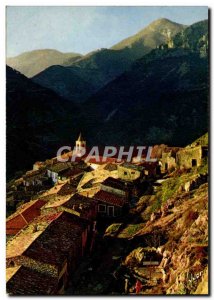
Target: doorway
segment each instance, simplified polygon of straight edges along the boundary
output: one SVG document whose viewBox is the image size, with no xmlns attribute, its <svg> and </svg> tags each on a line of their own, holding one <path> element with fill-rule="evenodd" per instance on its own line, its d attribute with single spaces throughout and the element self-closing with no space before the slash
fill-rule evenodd
<svg viewBox="0 0 214 300">
<path fill-rule="evenodd" d="M 197 160 L 196 159 L 192 159 L 192 167 L 198 166 L 197 165 Z"/>
</svg>

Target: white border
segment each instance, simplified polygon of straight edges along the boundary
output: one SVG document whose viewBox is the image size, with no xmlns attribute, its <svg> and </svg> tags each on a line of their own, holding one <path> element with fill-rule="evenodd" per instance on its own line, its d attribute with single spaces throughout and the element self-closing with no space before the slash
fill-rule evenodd
<svg viewBox="0 0 214 300">
<path fill-rule="evenodd" d="M 202 2 L 201 0 L 181 0 L 179 1 L 175 0 L 167 1 L 155 0 L 151 1 L 147 0 L 142 1 L 140 0 L 102 0 L 102 2 L 95 0 L 77 0 L 67 1 L 63 0 L 59 1 L 36 0 L 32 1 L 10 0 L 2 0 L 0 3 L 0 18 L 1 40 L 5 40 L 5 6 L 45 6 L 43 5 L 49 6 L 53 5 L 58 6 L 125 6 L 194 6 L 207 6 L 212 9 L 214 2 L 210 0 Z M 0 119 L 1 123 L 0 130 L 1 143 L 0 152 L 1 156 L 0 165 L 0 194 L 1 198 L 0 200 L 1 222 L 0 226 L 1 232 L 0 244 L 2 252 L 0 256 L 1 261 L 0 286 L 0 293 L 1 299 L 5 299 L 8 297 L 5 292 L 5 239 L 2 237 L 5 237 L 5 176 L 6 172 L 5 163 L 5 151 L 6 147 L 5 138 L 5 98 L 5 42 L 0 44 L 0 65 L 1 69 L 0 76 L 0 89 L 1 93 L 0 102 Z M 211 228 L 210 245 L 213 237 L 213 228 Z M 214 134 L 212 130 L 211 135 L 211 140 L 213 140 Z M 213 117 L 213 107 L 211 104 L 211 114 Z M 213 178 L 209 186 L 213 186 L 214 181 Z M 213 41 L 211 43 L 212 55 L 213 53 Z M 211 86 L 213 86 L 213 78 L 211 75 Z M 159 297 L 153 295 L 152 299 L 158 299 Z M 213 214 L 213 209 L 214 205 L 210 205 L 212 209 L 211 214 Z M 185 299 L 192 299 L 192 297 L 185 296 Z M 210 218 L 210 227 L 213 227 L 211 223 L 212 218 Z M 212 294 L 212 284 L 210 284 L 210 289 Z M 29 297 L 19 297 L 19 299 L 23 298 L 26 299 Z M 55 299 L 55 297 L 49 297 L 49 299 Z M 143 295 L 143 298 L 150 298 Z M 213 31 L 211 25 L 211 35 Z M 58 296 L 58 299 L 64 297 Z M 77 297 L 80 298 L 88 298 L 86 297 Z M 212 260 L 212 268 L 213 266 L 213 258 Z M 104 298 L 111 298 L 111 296 Z M 205 297 L 201 296 L 200 299 Z M 15 149 L 14 150 L 14 156 L 15 154 Z M 212 102 L 211 98 L 210 102 Z"/>
</svg>

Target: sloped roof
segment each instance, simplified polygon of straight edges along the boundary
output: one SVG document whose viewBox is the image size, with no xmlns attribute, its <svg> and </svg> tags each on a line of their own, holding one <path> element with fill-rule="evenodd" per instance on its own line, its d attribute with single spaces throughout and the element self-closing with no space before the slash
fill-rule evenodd
<svg viewBox="0 0 214 300">
<path fill-rule="evenodd" d="M 68 162 L 60 162 L 56 163 L 49 167 L 48 170 L 52 171 L 53 172 L 57 173 L 68 170 L 70 168 L 72 168 L 72 163 Z"/>
<path fill-rule="evenodd" d="M 122 180 L 111 177 L 109 177 L 105 179 L 102 183 L 102 185 L 114 188 L 119 190 L 126 191 L 128 183 L 123 181 Z"/>
<path fill-rule="evenodd" d="M 44 263 L 51 264 L 57 266 L 62 265 L 70 253 L 72 248 L 80 247 L 81 243 L 81 233 L 85 230 L 88 223 L 87 221 L 76 216 L 65 212 L 61 212 L 53 221 L 43 232 L 26 250 L 23 254 L 24 255 L 42 262 Z"/>
<path fill-rule="evenodd" d="M 15 234 L 25 226 L 36 217 L 40 215 L 40 208 L 46 204 L 46 201 L 45 201 L 41 199 L 39 199 L 32 201 L 28 202 L 22 206 L 13 214 L 7 218 L 6 223 L 6 233 L 9 234 Z"/>
<path fill-rule="evenodd" d="M 51 276 L 23 266 L 20 266 L 13 275 L 8 281 L 6 286 L 7 292 L 11 295 L 48 295 L 54 293 L 57 287 L 57 278 L 51 277 Z"/>
<path fill-rule="evenodd" d="M 121 197 L 117 195 L 101 190 L 94 195 L 94 199 L 97 200 L 116 206 L 121 207 L 125 204 L 126 200 L 124 197 Z"/>
<path fill-rule="evenodd" d="M 7 243 L 6 250 L 6 258 L 10 258 L 15 257 L 22 255 L 27 248 L 37 239 L 48 226 L 53 221 L 60 216 L 61 213 L 55 213 L 57 214 L 40 216 L 39 217 L 34 219 L 31 223 L 20 231 L 19 232 L 14 238 Z"/>
</svg>

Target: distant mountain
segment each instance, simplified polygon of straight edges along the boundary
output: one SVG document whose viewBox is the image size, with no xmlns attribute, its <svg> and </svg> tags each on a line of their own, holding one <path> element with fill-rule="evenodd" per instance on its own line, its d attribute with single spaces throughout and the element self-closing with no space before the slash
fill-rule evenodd
<svg viewBox="0 0 214 300">
<path fill-rule="evenodd" d="M 33 163 L 38 160 L 45 159 L 55 156 L 57 150 L 59 146 L 71 144 L 75 139 L 80 129 L 80 124 L 78 124 L 77 115 L 80 117 L 80 113 L 78 107 L 69 102 L 61 98 L 53 92 L 34 83 L 23 75 L 7 66 L 6 73 L 7 82 L 6 99 L 6 111 L 7 125 L 6 129 L 7 139 L 7 177 L 13 176 L 15 172 L 31 168 Z"/>
<path fill-rule="evenodd" d="M 176 146 L 183 146 L 187 145 L 208 131 L 209 76 L 208 45 L 208 21 L 203 21 L 183 29 L 174 36 L 137 60 L 128 54 L 131 48 L 126 48 L 119 50 L 105 49 L 91 53 L 70 66 L 53 66 L 36 76 L 34 80 L 38 79 L 50 88 L 56 90 L 58 94 L 62 95 L 71 101 L 67 101 L 49 89 L 41 86 L 7 66 L 7 169 L 9 176 L 19 170 L 28 169 L 35 160 L 45 159 L 54 155 L 58 146 L 72 144 L 80 130 L 87 136 L 87 145 L 128 145 L 132 144 L 145 145 L 159 144 L 163 143 Z M 76 103 L 90 96 L 88 100 L 80 104 L 73 104 L 72 97 Z M 59 88 L 64 82 L 67 88 Z M 110 81 L 114 76 L 118 76 L 114 80 Z M 119 73 L 125 69 L 125 73 Z"/>
<path fill-rule="evenodd" d="M 84 85 L 86 83 L 92 87 L 87 89 L 87 95 L 89 96 L 120 75 L 130 67 L 135 60 L 141 57 L 162 43 L 165 43 L 186 26 L 178 24 L 165 19 L 161 19 L 154 22 L 136 35 L 127 39 L 126 42 L 122 42 L 109 49 L 101 49 L 90 53 L 72 63 L 69 59 L 63 63 L 64 69 L 62 67 L 59 72 L 58 66 L 54 66 L 49 69 L 42 72 L 32 79 L 36 82 L 44 86 L 51 88 L 59 94 L 64 96 L 68 99 L 77 99 L 78 102 L 85 100 L 81 92 L 78 98 L 78 91 L 79 87 L 75 86 L 75 82 L 80 78 L 84 81 L 79 83 Z"/>
<path fill-rule="evenodd" d="M 110 49 L 104 49 L 98 50 L 88 54 L 72 64 L 72 67 L 79 68 L 80 76 L 84 76 L 86 71 L 86 76 L 90 76 L 92 73 L 92 78 L 98 82 L 98 88 L 99 88 L 113 79 L 129 68 L 134 61 L 139 58 L 146 54 L 150 51 L 169 39 L 168 36 L 172 37 L 184 28 L 186 26 L 172 22 L 166 19 L 159 19 L 148 26 L 137 34 L 127 39 L 128 43 L 124 43 L 124 41 L 114 46 Z M 80 72 L 82 68 L 84 72 Z"/>
<path fill-rule="evenodd" d="M 89 116 L 87 128 L 91 128 L 95 142 L 99 142 L 105 144 L 153 144 L 162 143 L 181 146 L 187 144 L 201 135 L 208 131 L 208 108 L 209 84 L 208 53 L 204 46 L 208 47 L 207 35 L 208 31 L 207 20 L 189 27 L 182 32 L 185 37 L 190 32 L 194 32 L 196 25 L 198 34 L 191 34 L 191 41 L 190 46 L 186 47 L 181 43 L 175 47 L 170 49 L 167 44 L 160 48 L 153 50 L 135 63 L 130 70 L 126 72 L 103 88 L 95 95 L 91 97 L 85 105 L 85 110 Z M 180 34 L 174 37 L 172 42 L 175 46 Z"/>
<path fill-rule="evenodd" d="M 87 99 L 97 90 L 91 83 L 89 79 L 88 80 L 81 77 L 71 68 L 66 68 L 62 66 L 56 65 L 48 68 L 42 72 L 33 77 L 32 80 L 36 83 L 40 84 L 42 86 L 49 88 L 54 91 L 60 96 L 78 103 L 84 102 Z"/>
<path fill-rule="evenodd" d="M 37 74 L 49 67 L 53 65 L 61 65 L 66 61 L 70 61 L 68 62 L 72 63 L 78 59 L 81 58 L 81 55 L 76 53 L 63 53 L 55 50 L 49 49 L 44 49 L 42 50 L 36 50 L 24 53 L 15 57 L 7 58 L 6 62 L 8 66 L 9 66 L 15 69 L 23 74 L 28 77 L 32 77 Z"/>
</svg>

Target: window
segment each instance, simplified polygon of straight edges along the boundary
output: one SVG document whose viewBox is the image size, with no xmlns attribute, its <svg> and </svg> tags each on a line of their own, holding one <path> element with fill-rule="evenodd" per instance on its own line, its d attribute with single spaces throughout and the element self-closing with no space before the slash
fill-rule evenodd
<svg viewBox="0 0 214 300">
<path fill-rule="evenodd" d="M 169 170 L 168 169 L 168 163 L 165 163 L 165 171 Z"/>
<path fill-rule="evenodd" d="M 124 175 L 127 175 L 127 173 L 128 172 L 124 171 Z"/>
<path fill-rule="evenodd" d="M 108 206 L 108 210 L 107 208 L 108 212 L 108 216 L 113 217 L 114 217 L 114 207 L 112 206 Z"/>
<path fill-rule="evenodd" d="M 135 171 L 132 171 L 131 174 L 135 174 Z"/>
<path fill-rule="evenodd" d="M 98 209 L 99 212 L 104 212 L 102 213 L 106 212 L 106 205 L 99 204 Z"/>
</svg>

